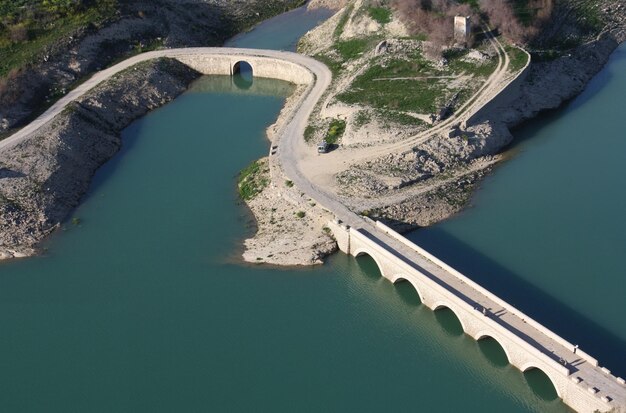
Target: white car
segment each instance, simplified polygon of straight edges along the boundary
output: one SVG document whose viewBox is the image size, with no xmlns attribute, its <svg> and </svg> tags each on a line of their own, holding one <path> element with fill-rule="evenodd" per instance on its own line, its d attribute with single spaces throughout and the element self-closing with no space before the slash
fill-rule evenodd
<svg viewBox="0 0 626 413">
<path fill-rule="evenodd" d="M 318 153 L 327 153 L 329 148 L 329 144 L 325 141 L 323 141 L 317 145 L 317 149 Z"/>
</svg>

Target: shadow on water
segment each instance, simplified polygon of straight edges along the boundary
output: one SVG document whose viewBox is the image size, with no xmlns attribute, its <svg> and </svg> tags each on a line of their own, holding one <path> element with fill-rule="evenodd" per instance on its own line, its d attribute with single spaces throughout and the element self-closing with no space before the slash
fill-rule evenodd
<svg viewBox="0 0 626 413">
<path fill-rule="evenodd" d="M 500 368 L 505 367 L 509 365 L 509 361 L 502 347 L 494 338 L 490 337 L 484 337 L 476 342 L 478 347 L 480 351 L 490 364 L 495 367 Z"/>
<path fill-rule="evenodd" d="M 242 90 L 247 91 L 251 89 L 254 83 L 254 80 L 251 74 L 249 76 L 239 73 L 232 75 L 232 81 L 235 86 L 239 89 Z"/>
<path fill-rule="evenodd" d="M 558 108 L 542 112 L 536 117 L 510 130 L 515 139 L 504 151 L 516 150 L 520 145 L 538 135 L 539 131 L 548 125 L 556 123 L 564 117 L 569 116 L 571 112 L 587 104 L 613 80 L 615 74 L 609 70 L 601 70 L 586 87 L 583 93 L 566 102 Z M 626 49 L 622 48 L 617 48 L 611 56 L 610 61 L 614 61 L 626 59 Z"/>
<path fill-rule="evenodd" d="M 357 265 L 366 278 L 373 281 L 380 280 L 382 276 L 381 272 L 376 262 L 371 256 L 367 255 L 362 255 L 358 257 L 357 256 L 356 261 Z"/>
<path fill-rule="evenodd" d="M 402 301 L 406 304 L 412 307 L 419 307 L 422 303 L 418 293 L 409 281 L 399 281 L 395 283 L 395 291 Z"/>
<path fill-rule="evenodd" d="M 464 334 L 463 328 L 458 318 L 453 311 L 446 307 L 442 307 L 434 311 L 434 314 L 436 319 L 443 329 L 448 335 L 456 337 L 461 336 Z"/>
<path fill-rule="evenodd" d="M 121 146 L 119 151 L 108 161 L 97 170 L 90 184 L 89 188 L 80 203 L 81 204 L 92 198 L 95 194 L 100 194 L 99 189 L 114 175 L 118 169 L 125 156 L 128 152 L 132 151 L 138 140 L 141 135 L 141 130 L 144 123 L 138 120 L 132 123 L 121 132 Z M 69 221 L 71 214 L 67 218 Z"/>
<path fill-rule="evenodd" d="M 548 376 L 542 371 L 533 367 L 523 373 L 524 378 L 530 388 L 536 396 L 545 401 L 553 401 L 559 399 L 555 388 Z"/>
<path fill-rule="evenodd" d="M 526 281 L 519 276 L 438 227 L 430 227 L 427 238 L 419 239 L 417 243 L 431 253 L 444 259 L 447 263 L 492 292 L 567 340 L 577 344 L 590 355 L 602 355 L 601 365 L 608 365 L 618 377 L 626 374 L 626 360 L 623 356 L 623 351 L 626 346 L 626 342 L 609 331 L 593 322 L 584 315 Z M 454 255 L 449 254 L 454 250 Z"/>
</svg>

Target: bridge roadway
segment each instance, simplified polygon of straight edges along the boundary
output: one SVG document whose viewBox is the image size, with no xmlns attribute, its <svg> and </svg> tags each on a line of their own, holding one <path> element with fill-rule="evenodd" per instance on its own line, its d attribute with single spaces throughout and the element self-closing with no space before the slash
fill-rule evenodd
<svg viewBox="0 0 626 413">
<path fill-rule="evenodd" d="M 309 85 L 288 120 L 278 132 L 280 149 L 278 153 L 280 166 L 288 177 L 306 194 L 335 215 L 339 220 L 329 223 L 343 251 L 354 255 L 369 254 L 379 264 L 382 274 L 394 282 L 404 278 L 415 286 L 423 303 L 432 308 L 447 307 L 456 313 L 466 333 L 477 339 L 487 336 L 492 337 L 500 342 L 511 363 L 523 371 L 530 368 L 539 368 L 546 373 L 555 386 L 558 395 L 571 407 L 580 412 L 605 411 L 626 412 L 626 387 L 623 380 L 610 375 L 608 370 L 600 368 L 596 360 L 579 349 L 575 354 L 574 346 L 437 259 L 381 224 L 368 221 L 351 211 L 332 194 L 317 186 L 303 174 L 299 167 L 302 157 L 311 151 L 302 138 L 309 116 L 331 82 L 332 75 L 326 66 L 308 57 L 288 52 L 225 48 L 192 48 L 155 51 L 135 56 L 96 74 L 57 102 L 36 120 L 0 143 L 0 152 L 24 140 L 57 115 L 70 103 L 119 72 L 143 61 L 163 57 L 174 58 L 206 74 L 232 74 L 235 63 L 242 60 L 250 62 L 256 76 L 278 78 L 296 83 Z M 488 310 L 488 315 L 482 315 L 482 307 Z"/>
</svg>

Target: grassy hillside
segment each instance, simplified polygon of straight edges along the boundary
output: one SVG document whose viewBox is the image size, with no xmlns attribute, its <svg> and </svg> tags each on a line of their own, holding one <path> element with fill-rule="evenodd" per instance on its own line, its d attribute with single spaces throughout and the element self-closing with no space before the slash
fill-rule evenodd
<svg viewBox="0 0 626 413">
<path fill-rule="evenodd" d="M 38 57 L 45 46 L 62 38 L 79 28 L 91 25 L 98 25 L 115 14 L 117 7 L 117 0 L 0 0 L 0 77 L 5 77 L 9 73 L 30 63 Z"/>
</svg>

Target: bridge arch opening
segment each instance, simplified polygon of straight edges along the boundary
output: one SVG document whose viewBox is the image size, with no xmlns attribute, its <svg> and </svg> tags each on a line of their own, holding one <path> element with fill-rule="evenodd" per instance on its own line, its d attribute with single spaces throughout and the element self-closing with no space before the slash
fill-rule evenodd
<svg viewBox="0 0 626 413">
<path fill-rule="evenodd" d="M 496 367 L 506 367 L 510 362 L 510 357 L 505 347 L 493 335 L 486 333 L 480 333 L 477 337 L 476 341 L 480 351 L 491 364 Z"/>
<path fill-rule="evenodd" d="M 434 314 L 437 320 L 442 327 L 445 332 L 452 336 L 460 336 L 464 334 L 465 329 L 459 316 L 453 311 L 449 305 L 445 304 L 438 304 L 433 307 Z"/>
<path fill-rule="evenodd" d="M 528 365 L 522 370 L 524 378 L 535 395 L 541 399 L 548 401 L 555 400 L 562 397 L 554 381 L 540 368 L 534 365 Z"/>
<path fill-rule="evenodd" d="M 412 306 L 417 306 L 421 305 L 424 301 L 423 296 L 420 291 L 418 287 L 412 282 L 400 276 L 395 279 L 393 283 L 396 288 L 396 292 L 405 303 Z"/>
<path fill-rule="evenodd" d="M 238 61 L 233 65 L 232 69 L 233 83 L 238 87 L 242 89 L 247 89 L 252 86 L 253 82 L 253 68 L 251 64 L 245 61 Z"/>
<path fill-rule="evenodd" d="M 357 263 L 362 270 L 368 277 L 373 278 L 379 278 L 379 276 L 385 276 L 382 266 L 375 256 L 375 255 L 366 250 L 357 250 L 354 256 L 357 260 Z"/>
</svg>

